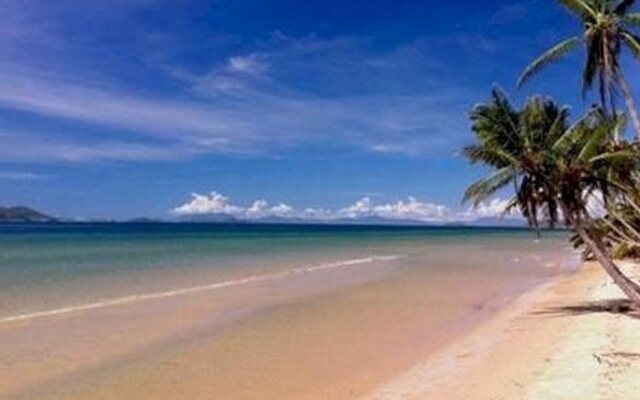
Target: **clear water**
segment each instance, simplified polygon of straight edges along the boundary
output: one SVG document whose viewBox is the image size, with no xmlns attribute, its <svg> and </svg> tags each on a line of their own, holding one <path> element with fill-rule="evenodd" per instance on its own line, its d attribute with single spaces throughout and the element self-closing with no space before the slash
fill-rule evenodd
<svg viewBox="0 0 640 400">
<path fill-rule="evenodd" d="M 565 232 L 552 232 L 537 241 L 528 230 L 488 228 L 448 228 L 224 224 L 146 224 L 14 224 L 0 225 L 0 318 L 116 299 L 126 296 L 151 294 L 202 287 L 214 287 L 221 283 L 242 281 L 248 278 L 260 278 L 293 271 L 311 271 L 325 267 L 371 268 L 377 265 L 393 263 L 400 268 L 458 271 L 481 268 L 488 273 L 510 273 L 528 276 L 542 276 L 559 271 L 547 267 L 575 265 L 575 255 L 568 247 Z"/>
</svg>

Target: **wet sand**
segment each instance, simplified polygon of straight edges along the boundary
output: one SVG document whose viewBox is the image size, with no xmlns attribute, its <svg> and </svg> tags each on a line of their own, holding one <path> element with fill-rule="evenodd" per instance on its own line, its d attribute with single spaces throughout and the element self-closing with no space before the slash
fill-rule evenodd
<svg viewBox="0 0 640 400">
<path fill-rule="evenodd" d="M 7 324 L 0 327 L 0 397 L 11 399 L 198 399 L 224 398 L 241 399 L 345 399 L 364 396 L 458 339 L 512 300 L 532 280 L 522 279 L 515 270 L 511 273 L 464 270 L 433 273 L 417 270 L 400 272 L 394 267 L 374 268 L 321 271 L 266 283 L 258 282 L 228 291 L 193 293 L 180 296 Z"/>
</svg>

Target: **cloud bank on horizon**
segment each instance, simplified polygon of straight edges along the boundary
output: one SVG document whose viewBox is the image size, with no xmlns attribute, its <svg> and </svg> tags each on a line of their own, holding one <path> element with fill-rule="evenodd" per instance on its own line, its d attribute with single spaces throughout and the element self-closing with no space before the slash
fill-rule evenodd
<svg viewBox="0 0 640 400">
<path fill-rule="evenodd" d="M 238 205 L 222 194 L 212 191 L 209 195 L 195 193 L 191 193 L 191 199 L 171 210 L 172 214 L 178 217 L 212 215 L 224 215 L 246 220 L 256 220 L 272 218 L 295 219 L 315 221 L 355 220 L 371 218 L 377 218 L 392 221 L 412 221 L 428 223 L 443 223 L 473 221 L 485 218 L 515 218 L 515 214 L 505 214 L 505 209 L 509 201 L 504 199 L 496 198 L 489 201 L 480 203 L 475 209 L 471 207 L 464 211 L 455 211 L 444 205 L 421 201 L 411 196 L 406 199 L 390 203 L 375 204 L 370 197 L 364 197 L 347 207 L 332 210 L 320 208 L 312 208 L 296 209 L 285 203 L 270 204 L 267 200 L 263 199 L 256 200 L 247 206 Z"/>
</svg>

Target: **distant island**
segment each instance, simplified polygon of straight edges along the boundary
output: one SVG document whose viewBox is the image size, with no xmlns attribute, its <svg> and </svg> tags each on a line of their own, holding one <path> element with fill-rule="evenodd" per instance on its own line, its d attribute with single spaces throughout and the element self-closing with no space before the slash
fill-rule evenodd
<svg viewBox="0 0 640 400">
<path fill-rule="evenodd" d="M 521 218 L 510 218 L 488 217 L 469 220 L 433 221 L 426 221 L 415 219 L 395 219 L 376 216 L 365 216 L 354 218 L 321 219 L 290 217 L 278 217 L 274 216 L 258 218 L 244 218 L 222 213 L 212 213 L 210 214 L 194 215 L 163 220 L 150 220 L 154 222 L 204 223 L 216 223 L 221 224 L 230 223 L 237 224 L 241 223 L 260 224 L 320 225 L 359 225 L 374 226 L 378 225 L 383 226 L 430 226 L 453 227 L 506 227 L 521 228 L 526 227 L 526 221 Z M 138 222 L 144 219 L 128 220 L 127 222 Z"/>
<path fill-rule="evenodd" d="M 0 223 L 51 223 L 55 222 L 64 223 L 177 223 L 238 224 L 244 223 L 261 224 L 282 224 L 303 225 L 307 224 L 320 225 L 372 225 L 395 226 L 417 226 L 480 227 L 524 227 L 526 222 L 522 219 L 496 218 L 482 218 L 470 221 L 428 222 L 409 219 L 398 220 L 373 216 L 357 218 L 344 218 L 328 220 L 278 217 L 271 217 L 252 219 L 239 218 L 226 214 L 210 214 L 168 219 L 141 217 L 124 220 L 72 220 L 54 217 L 25 206 L 15 206 L 13 207 L 0 207 Z"/>
<path fill-rule="evenodd" d="M 28 207 L 20 206 L 14 207 L 0 207 L 0 222 L 54 222 L 58 220 L 53 217 Z"/>
</svg>

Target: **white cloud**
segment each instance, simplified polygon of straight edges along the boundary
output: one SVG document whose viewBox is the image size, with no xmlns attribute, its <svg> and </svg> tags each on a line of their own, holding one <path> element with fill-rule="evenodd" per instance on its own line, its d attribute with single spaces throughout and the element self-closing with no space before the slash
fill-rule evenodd
<svg viewBox="0 0 640 400">
<path fill-rule="evenodd" d="M 455 219 L 454 213 L 447 206 L 420 201 L 413 197 L 393 203 L 375 205 L 369 197 L 364 197 L 349 207 L 339 210 L 337 214 L 342 217 L 348 218 L 376 217 L 394 220 L 412 220 L 428 222 L 440 222 Z"/>
<path fill-rule="evenodd" d="M 30 172 L 18 171 L 2 171 L 0 174 L 0 180 L 24 181 L 40 180 L 48 178 L 47 176 Z"/>
<path fill-rule="evenodd" d="M 264 211 L 268 209 L 268 203 L 266 200 L 262 199 L 261 200 L 257 200 L 247 209 L 247 213 L 250 215 L 258 215 L 264 212 Z"/>
<path fill-rule="evenodd" d="M 245 211 L 243 208 L 231 204 L 228 198 L 223 195 L 216 192 L 211 192 L 209 196 L 195 193 L 192 194 L 192 199 L 184 204 L 172 210 L 175 215 L 192 215 L 215 214 L 220 214 L 237 215 Z"/>
<path fill-rule="evenodd" d="M 344 209 L 340 210 L 340 214 L 347 218 L 354 218 L 373 215 L 373 205 L 369 197 L 364 197 L 352 205 Z"/>
<path fill-rule="evenodd" d="M 279 203 L 279 204 L 273 207 L 272 207 L 268 210 L 268 214 L 276 216 L 282 216 L 280 217 L 288 216 L 292 216 L 294 212 L 294 209 L 290 206 L 286 204 L 282 203 Z"/>
<path fill-rule="evenodd" d="M 197 154 L 200 150 L 192 147 L 172 148 L 145 142 L 66 140 L 59 139 L 55 140 L 49 135 L 45 133 L 25 134 L 10 132 L 0 131 L 0 156 L 4 161 L 25 162 L 59 162 L 78 163 L 110 161 L 151 161 L 175 159 L 185 154 Z"/>
<path fill-rule="evenodd" d="M 374 50 L 366 40 L 354 38 L 319 39 L 315 37 L 292 38 L 276 33 L 270 41 L 255 44 L 254 50 L 217 60 L 209 71 L 196 73 L 181 66 L 158 66 L 163 81 L 169 80 L 171 89 L 158 93 L 156 88 L 147 88 L 134 82 L 120 82 L 117 76 L 97 76 L 95 71 L 80 70 L 69 62 L 58 68 L 44 69 L 22 59 L 0 62 L 0 108 L 23 111 L 47 117 L 47 128 L 55 128 L 66 133 L 52 138 L 46 143 L 66 146 L 70 138 L 84 144 L 83 160 L 90 160 L 92 147 L 97 160 L 104 159 L 100 154 L 109 150 L 106 144 L 111 143 L 116 147 L 112 159 L 132 160 L 132 156 L 117 146 L 117 141 L 98 140 L 117 133 L 120 142 L 145 142 L 154 150 L 151 159 L 187 157 L 197 154 L 250 154 L 274 152 L 282 148 L 320 142 L 337 143 L 366 151 L 401 154 L 418 154 L 459 145 L 452 139 L 467 131 L 464 113 L 473 97 L 466 88 L 451 89 L 442 79 L 435 79 L 426 72 L 435 68 L 434 63 L 425 61 L 429 52 L 424 43 L 406 44 L 384 53 Z M 36 142 L 40 135 L 24 125 L 15 131 Z M 58 160 L 62 157 L 41 157 L 41 161 Z M 7 145 L 0 136 L 0 148 Z"/>
<path fill-rule="evenodd" d="M 510 201 L 507 199 L 494 198 L 486 202 L 481 202 L 475 207 L 471 207 L 466 211 L 465 215 L 468 219 L 489 218 L 508 217 L 516 215 L 514 214 L 505 214 L 506 209 Z"/>
<path fill-rule="evenodd" d="M 374 207 L 374 211 L 375 215 L 385 218 L 394 219 L 403 219 L 418 220 L 427 222 L 436 221 L 446 221 L 454 218 L 454 216 L 449 208 L 443 205 L 422 202 L 410 196 L 406 201 L 401 200 L 393 204 L 380 205 Z"/>
<path fill-rule="evenodd" d="M 269 205 L 267 201 L 262 199 L 254 201 L 249 207 L 245 207 L 233 204 L 229 198 L 217 192 L 213 191 L 208 195 L 193 193 L 190 200 L 172 210 L 173 214 L 181 216 L 192 215 L 223 214 L 240 218 L 255 219 L 270 217 L 283 217 L 294 216 L 294 212 L 293 208 L 286 204 L 280 203 L 274 206 Z"/>
<path fill-rule="evenodd" d="M 0 107 L 30 112 L 65 121 L 88 123 L 99 129 L 128 132 L 130 141 L 155 141 L 154 145 L 187 156 L 193 153 L 255 153 L 292 145 L 317 141 L 338 140 L 346 144 L 376 152 L 413 154 L 448 145 L 442 141 L 446 131 L 463 130 L 464 119 L 460 118 L 459 101 L 452 94 L 414 95 L 379 95 L 324 98 L 296 92 L 276 93 L 251 87 L 244 80 L 225 75 L 215 75 L 200 79 L 194 86 L 201 93 L 208 93 L 207 98 L 184 100 L 140 96 L 105 88 L 13 71 L 3 71 L 0 67 Z M 95 140 L 81 129 L 78 133 L 88 142 Z M 36 136 L 36 132 L 22 132 L 25 138 Z M 234 95 L 220 97 L 220 93 Z M 96 149 L 107 149 L 103 144 Z"/>
<path fill-rule="evenodd" d="M 246 56 L 239 55 L 235 56 L 229 58 L 228 65 L 228 69 L 232 72 L 241 73 L 256 76 L 260 76 L 264 74 L 267 69 L 266 63 L 261 59 L 262 57 L 257 53 L 253 53 Z"/>
<path fill-rule="evenodd" d="M 335 218 L 334 211 L 322 208 L 315 208 L 311 207 L 303 210 L 302 215 L 307 217 L 308 219 L 317 220 L 330 220 Z"/>
<path fill-rule="evenodd" d="M 282 217 L 293 216 L 294 211 L 292 207 L 286 204 L 282 203 L 272 206 L 265 200 L 261 199 L 262 200 L 257 200 L 248 208 L 239 213 L 241 217 L 242 216 L 252 218 L 277 217 Z"/>
<path fill-rule="evenodd" d="M 254 201 L 248 206 L 237 205 L 224 195 L 214 191 L 207 195 L 193 193 L 191 199 L 171 211 L 174 215 L 183 216 L 190 215 L 225 214 L 244 219 L 258 219 L 272 217 L 283 217 L 325 221 L 345 219 L 358 219 L 374 217 L 391 220 L 419 221 L 433 223 L 439 223 L 459 221 L 472 221 L 480 218 L 501 216 L 507 201 L 499 199 L 495 199 L 487 203 L 481 203 L 477 209 L 457 212 L 444 205 L 421 201 L 413 197 L 390 203 L 375 204 L 369 197 L 361 198 L 350 206 L 333 210 L 321 208 L 307 208 L 298 210 L 284 203 L 270 205 L 268 201 L 261 199 Z"/>
</svg>

